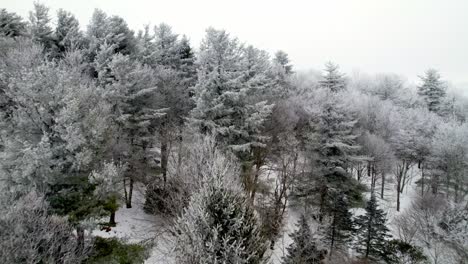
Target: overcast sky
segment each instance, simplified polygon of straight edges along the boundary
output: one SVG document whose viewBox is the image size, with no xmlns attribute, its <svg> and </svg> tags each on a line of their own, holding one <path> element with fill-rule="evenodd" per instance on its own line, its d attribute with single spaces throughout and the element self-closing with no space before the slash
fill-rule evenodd
<svg viewBox="0 0 468 264">
<path fill-rule="evenodd" d="M 439 69 L 445 79 L 464 89 L 468 94 L 468 0 L 291 0 L 287 1 L 265 0 L 233 0 L 229 1 L 217 0 L 133 0 L 129 1 L 117 0 L 43 0 L 42 2 L 51 8 L 51 14 L 55 15 L 57 9 L 62 8 L 75 14 L 83 25 L 87 24 L 95 8 L 100 8 L 110 15 L 121 15 L 136 32 L 146 24 L 168 23 L 176 33 L 189 35 L 193 46 L 198 47 L 206 28 L 210 26 L 220 29 L 225 29 L 242 41 L 271 52 L 281 49 L 288 53 L 296 69 L 305 70 L 310 68 L 322 69 L 325 62 L 330 60 L 339 64 L 344 71 L 350 74 L 355 70 L 370 73 L 391 72 L 404 75 L 413 81 L 429 67 Z M 26 17 L 34 4 L 32 0 L 1 0 L 0 6 Z"/>
</svg>

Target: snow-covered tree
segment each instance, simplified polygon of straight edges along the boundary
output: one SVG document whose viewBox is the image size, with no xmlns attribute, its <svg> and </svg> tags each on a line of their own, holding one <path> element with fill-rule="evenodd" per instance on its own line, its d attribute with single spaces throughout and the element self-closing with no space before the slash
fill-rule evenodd
<svg viewBox="0 0 468 264">
<path fill-rule="evenodd" d="M 428 165 L 433 194 L 444 191 L 447 197 L 452 195 L 455 202 L 465 201 L 468 188 L 467 174 L 468 170 L 468 126 L 466 123 L 461 125 L 453 122 L 441 124 L 435 134 L 431 146 L 431 158 Z M 445 190 L 439 189 L 442 185 Z"/>
<path fill-rule="evenodd" d="M 181 264 L 202 263 L 265 263 L 267 244 L 260 231 L 260 225 L 254 210 L 251 206 L 238 181 L 234 180 L 236 176 L 236 171 L 228 171 L 229 167 L 223 168 L 222 158 L 218 167 L 221 171 L 215 171 L 204 180 L 203 188 L 193 195 L 189 204 L 177 221 L 174 232 L 176 237 L 175 246 L 176 261 Z"/>
<path fill-rule="evenodd" d="M 103 168 L 98 171 L 96 170 L 91 173 L 90 179 L 90 183 L 96 185 L 96 189 L 94 191 L 96 198 L 103 202 L 103 206 L 104 210 L 109 211 L 110 215 L 109 225 L 114 226 L 116 225 L 115 218 L 115 213 L 118 209 L 120 200 L 122 197 L 121 187 L 123 183 L 123 172 L 125 168 L 122 164 L 116 164 L 112 162 L 108 162 L 103 164 Z"/>
<path fill-rule="evenodd" d="M 325 73 L 323 76 L 323 80 L 320 81 L 320 86 L 325 89 L 329 90 L 332 92 L 338 92 L 344 90 L 346 87 L 346 80 L 343 74 L 339 72 L 339 67 L 338 65 L 331 62 L 329 62 L 325 64 Z"/>
<path fill-rule="evenodd" d="M 6 9 L 2 8 L 1 10 L 0 8 L 0 36 L 13 37 L 24 36 L 26 33 L 26 24 L 21 17 L 14 13 L 9 13 Z"/>
<path fill-rule="evenodd" d="M 80 26 L 78 21 L 73 14 L 62 9 L 59 9 L 57 13 L 57 25 L 55 31 L 55 37 L 59 53 L 69 52 L 75 49 L 79 49 L 84 43 L 84 37 L 81 31 Z"/>
<path fill-rule="evenodd" d="M 222 142 L 238 152 L 249 152 L 252 147 L 264 147 L 264 139 L 259 133 L 265 119 L 271 113 L 271 106 L 264 101 L 254 101 L 253 97 L 265 88 L 262 84 L 257 82 L 257 78 L 262 76 L 247 68 L 253 65 L 243 62 L 245 49 L 238 44 L 238 40 L 232 38 L 225 31 L 209 28 L 202 43 L 198 59 L 198 81 L 194 90 L 196 106 L 192 113 L 194 123 L 204 132 L 211 131 L 217 134 Z"/>
<path fill-rule="evenodd" d="M 327 90 L 321 90 L 321 94 L 317 92 L 315 100 L 321 104 L 315 108 L 309 107 L 310 123 L 311 129 L 308 133 L 308 139 L 307 148 L 310 154 L 311 166 L 312 170 L 309 176 L 298 182 L 297 188 L 297 195 L 304 195 L 314 197 L 313 202 L 317 202 L 320 208 L 320 220 L 325 216 L 330 191 L 335 192 L 343 193 L 351 206 L 361 199 L 360 186 L 351 176 L 348 169 L 351 165 L 352 161 L 358 158 L 356 154 L 360 147 L 356 142 L 357 136 L 355 129 L 356 121 L 353 116 L 353 113 L 347 110 L 338 95 Z"/>
<path fill-rule="evenodd" d="M 34 191 L 26 195 L 18 198 L 13 194 L 3 194 L 0 198 L 0 235 L 2 239 L 0 241 L 0 263 L 82 263 L 88 256 L 90 252 L 91 240 L 86 238 L 81 245 L 73 233 L 73 227 L 68 223 L 67 219 L 50 213 L 49 207 L 43 196 Z"/>
<path fill-rule="evenodd" d="M 42 4 L 35 2 L 34 5 L 34 10 L 30 12 L 29 17 L 29 33 L 34 41 L 41 44 L 45 49 L 45 51 L 49 52 L 55 50 L 55 44 L 54 33 L 52 28 L 50 24 L 51 20 L 49 13 L 49 8 Z"/>
<path fill-rule="evenodd" d="M 105 99 L 112 105 L 112 111 L 111 118 L 117 127 L 115 132 L 118 136 L 116 137 L 112 152 L 113 159 L 117 162 L 121 162 L 127 165 L 124 174 L 125 196 L 127 208 L 131 208 L 132 204 L 133 186 L 136 179 L 144 179 L 150 169 L 146 163 L 148 158 L 147 153 L 155 133 L 155 123 L 156 119 L 164 115 L 155 103 L 155 97 L 157 88 L 157 73 L 149 67 L 143 65 L 127 56 L 120 54 L 115 54 L 112 58 L 108 65 L 108 69 L 104 69 L 104 75 L 111 77 L 105 87 L 108 92 Z"/>
<path fill-rule="evenodd" d="M 283 264 L 317 264 L 324 259 L 325 251 L 318 249 L 316 243 L 306 219 L 304 215 L 301 215 L 301 217 L 296 225 L 296 229 L 290 236 L 293 240 L 292 244 L 288 246 L 286 255 L 283 259 Z"/>
<path fill-rule="evenodd" d="M 439 113 L 441 110 L 442 104 L 446 95 L 445 86 L 443 82 L 441 81 L 441 77 L 438 71 L 434 69 L 430 69 L 426 71 L 424 76 L 420 76 L 422 83 L 418 88 L 418 94 L 422 97 L 428 108 L 432 112 Z"/>
<path fill-rule="evenodd" d="M 381 259 L 385 257 L 386 247 L 387 242 L 386 239 L 390 236 L 388 233 L 389 231 L 386 225 L 386 214 L 379 208 L 374 194 L 371 194 L 371 197 L 366 206 L 366 213 L 357 217 L 355 221 L 356 223 L 356 233 L 357 239 L 356 246 L 356 250 L 360 253 L 367 259 Z"/>
</svg>

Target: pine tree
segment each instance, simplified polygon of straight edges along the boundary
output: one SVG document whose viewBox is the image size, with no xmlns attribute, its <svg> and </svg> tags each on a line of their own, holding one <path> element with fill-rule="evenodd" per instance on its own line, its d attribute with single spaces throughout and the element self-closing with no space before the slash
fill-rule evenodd
<svg viewBox="0 0 468 264">
<path fill-rule="evenodd" d="M 346 110 L 337 95 L 331 92 L 326 91 L 320 111 L 317 115 L 313 116 L 311 121 L 312 131 L 309 136 L 308 148 L 312 157 L 313 165 L 316 169 L 304 183 L 298 182 L 300 190 L 299 195 L 314 196 L 320 208 L 320 222 L 335 203 L 333 201 L 333 194 L 339 193 L 344 195 L 351 206 L 361 201 L 361 194 L 362 188 L 347 170 L 353 160 L 357 159 L 357 152 L 360 148 L 356 141 L 357 137 L 355 130 L 356 121 L 351 113 Z"/>
<path fill-rule="evenodd" d="M 301 215 L 301 217 L 297 224 L 296 223 L 297 229 L 290 236 L 293 241 L 291 245 L 287 248 L 287 255 L 283 259 L 283 264 L 319 264 L 324 257 L 324 252 L 317 249 L 317 247 L 311 232 L 310 228 L 304 215 Z"/>
<path fill-rule="evenodd" d="M 390 237 L 388 228 L 386 226 L 386 214 L 380 209 L 378 207 L 377 201 L 374 194 L 372 194 L 370 200 L 367 202 L 365 215 L 361 215 L 356 218 L 356 234 L 357 238 L 356 249 L 360 253 L 366 258 L 375 259 L 380 259 L 385 257 L 386 247 L 386 239 Z"/>
<path fill-rule="evenodd" d="M 264 101 L 255 101 L 256 95 L 266 88 L 263 82 L 262 72 L 252 72 L 251 64 L 242 62 L 245 49 L 239 45 L 237 39 L 233 39 L 224 31 L 208 29 L 206 37 L 203 41 L 198 59 L 199 68 L 198 75 L 198 81 L 195 87 L 195 94 L 196 106 L 192 113 L 194 123 L 198 125 L 202 132 L 214 132 L 224 144 L 229 146 L 239 153 L 248 153 L 252 147 L 263 147 L 263 138 L 259 133 L 265 119 L 271 112 L 271 106 Z"/>
<path fill-rule="evenodd" d="M 99 51 L 102 45 L 112 46 L 114 54 L 119 53 L 126 55 L 134 54 L 137 50 L 137 43 L 133 31 L 129 29 L 128 25 L 123 18 L 116 16 L 108 17 L 102 10 L 96 9 L 93 14 L 90 22 L 88 25 L 86 35 L 89 42 L 88 55 L 91 62 L 92 62 Z"/>
<path fill-rule="evenodd" d="M 113 104 L 111 118 L 118 128 L 115 132 L 117 135 L 115 145 L 112 151 L 114 160 L 128 165 L 124 173 L 125 196 L 127 209 L 132 207 L 133 184 L 136 180 L 145 177 L 150 168 L 147 164 L 147 148 L 148 148 L 156 129 L 156 120 L 164 115 L 155 103 L 156 99 L 156 94 L 157 76 L 154 70 L 130 58 L 131 57 L 120 54 L 112 56 L 107 68 L 103 69 L 105 72 L 101 75 L 109 76 L 108 82 L 102 83 L 109 92 L 107 98 L 108 102 Z"/>
<path fill-rule="evenodd" d="M 62 9 L 59 9 L 57 16 L 57 24 L 55 32 L 55 36 L 58 48 L 58 52 L 62 53 L 70 51 L 81 48 L 84 43 L 84 37 L 80 29 L 79 23 L 73 14 Z"/>
<path fill-rule="evenodd" d="M 50 25 L 51 20 L 49 16 L 49 8 L 42 4 L 35 2 L 34 5 L 34 10 L 30 12 L 29 20 L 30 20 L 29 28 L 31 37 L 33 38 L 33 40 L 43 45 L 44 49 L 48 52 L 52 51 L 56 48 L 55 45 L 54 33 L 52 28 Z"/>
<path fill-rule="evenodd" d="M 294 67 L 290 64 L 290 62 L 289 57 L 287 53 L 283 51 L 280 50 L 275 53 L 275 56 L 273 60 L 274 62 L 275 63 L 279 65 L 283 68 L 286 75 L 291 75 L 293 72 L 292 68 Z"/>
<path fill-rule="evenodd" d="M 424 76 L 420 76 L 422 83 L 418 88 L 418 94 L 422 97 L 427 106 L 430 112 L 441 113 L 444 101 L 446 94 L 445 88 L 443 82 L 441 81 L 441 77 L 437 70 L 430 69 L 426 71 Z"/>
<path fill-rule="evenodd" d="M 339 72 L 339 66 L 330 62 L 329 62 L 325 64 L 325 74 L 322 81 L 320 81 L 320 85 L 324 88 L 331 91 L 332 92 L 336 92 L 344 90 L 346 87 L 346 81 L 343 74 Z"/>
<path fill-rule="evenodd" d="M 351 218 L 352 216 L 349 210 L 349 206 L 343 193 L 330 193 L 331 198 L 330 196 L 329 200 L 331 200 L 330 206 L 327 210 L 330 216 L 330 223 L 326 231 L 325 240 L 329 243 L 330 251 L 330 257 L 335 249 L 342 249 L 343 245 L 345 245 L 350 242 L 351 234 L 354 230 L 353 226 L 354 224 Z"/>
<path fill-rule="evenodd" d="M 1 10 L 0 8 L 0 36 L 13 37 L 23 36 L 26 35 L 26 24 L 21 17 L 14 13 L 9 13 L 6 9 L 2 8 Z"/>
<path fill-rule="evenodd" d="M 178 220 L 174 232 L 176 236 L 176 261 L 181 264 L 204 263 L 237 263 L 254 264 L 265 263 L 265 252 L 267 248 L 266 240 L 262 237 L 259 224 L 254 210 L 250 205 L 242 190 L 236 187 L 240 183 L 228 181 L 223 175 L 211 175 L 200 191 L 193 196 L 188 207 Z"/>
</svg>

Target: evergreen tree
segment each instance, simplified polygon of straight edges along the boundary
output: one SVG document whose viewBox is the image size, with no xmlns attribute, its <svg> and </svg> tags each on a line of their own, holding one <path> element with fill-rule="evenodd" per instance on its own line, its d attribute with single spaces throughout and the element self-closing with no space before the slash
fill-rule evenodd
<svg viewBox="0 0 468 264">
<path fill-rule="evenodd" d="M 126 207 L 131 209 L 132 205 L 133 185 L 136 180 L 144 178 L 150 169 L 147 165 L 147 151 L 156 131 L 156 119 L 164 115 L 156 106 L 157 74 L 151 68 L 131 59 L 129 56 L 125 56 L 121 54 L 115 54 L 111 59 L 103 74 L 99 73 L 99 76 L 109 76 L 108 81 L 103 84 L 108 92 L 106 100 L 112 104 L 112 111 L 111 118 L 117 127 L 115 144 L 112 151 L 114 160 L 120 163 L 127 164 L 126 169 L 123 173 L 124 177 Z"/>
<path fill-rule="evenodd" d="M 287 53 L 283 51 L 280 50 L 275 53 L 275 56 L 273 60 L 275 64 L 279 65 L 283 68 L 286 75 L 289 75 L 293 73 L 293 69 L 292 71 L 293 66 L 290 63 L 290 61 Z"/>
<path fill-rule="evenodd" d="M 333 62 L 329 62 L 325 64 L 325 74 L 322 81 L 320 81 L 320 85 L 324 88 L 331 91 L 332 92 L 336 92 L 344 90 L 346 87 L 346 81 L 343 74 L 339 72 L 339 66 L 336 64 L 331 63 Z"/>
<path fill-rule="evenodd" d="M 53 51 L 56 48 L 55 45 L 54 33 L 52 28 L 50 25 L 49 8 L 42 4 L 35 2 L 34 5 L 34 10 L 30 12 L 29 20 L 30 20 L 29 28 L 31 37 L 33 38 L 33 40 L 41 44 L 47 52 Z"/>
<path fill-rule="evenodd" d="M 102 10 L 96 9 L 93 14 L 90 22 L 88 25 L 86 34 L 89 42 L 88 54 L 90 61 L 93 61 L 99 50 L 102 50 L 101 46 L 106 45 L 113 48 L 113 54 L 119 53 L 126 55 L 134 54 L 137 50 L 137 43 L 133 31 L 129 29 L 128 25 L 123 18 L 116 16 L 108 17 Z"/>
<path fill-rule="evenodd" d="M 84 37 L 80 29 L 79 23 L 73 14 L 62 9 L 59 9 L 57 15 L 57 24 L 55 32 L 55 36 L 58 48 L 58 52 L 61 53 L 71 51 L 74 49 L 79 49 L 83 45 Z"/>
<path fill-rule="evenodd" d="M 418 94 L 422 97 L 427 106 L 430 112 L 441 113 L 444 101 L 446 94 L 445 88 L 443 82 L 441 81 L 441 77 L 437 70 L 430 69 L 426 71 L 424 76 L 420 76 L 422 83 L 418 88 Z"/>
<path fill-rule="evenodd" d="M 390 237 L 388 228 L 386 226 L 386 214 L 379 208 L 374 194 L 372 194 L 370 199 L 367 203 L 366 208 L 366 213 L 357 217 L 355 221 L 356 223 L 356 234 L 357 238 L 356 247 L 357 252 L 363 254 L 365 258 L 376 259 L 380 259 L 385 258 L 386 248 L 387 243 L 386 239 Z"/>
<path fill-rule="evenodd" d="M 317 247 L 313 237 L 312 236 L 310 228 L 304 215 L 301 215 L 301 217 L 297 224 L 296 223 L 297 229 L 290 236 L 293 241 L 291 245 L 287 248 L 287 255 L 283 259 L 283 264 L 318 264 L 324 257 L 324 252 L 317 249 Z"/>
<path fill-rule="evenodd" d="M 202 43 L 198 60 L 198 81 L 195 87 L 195 96 L 196 106 L 192 113 L 194 123 L 198 125 L 202 132 L 214 132 L 223 143 L 229 146 L 239 153 L 248 153 L 252 147 L 264 147 L 264 139 L 259 133 L 265 119 L 271 112 L 271 106 L 264 101 L 255 101 L 254 97 L 267 87 L 263 83 L 262 72 L 257 73 L 250 70 L 251 64 L 242 62 L 245 49 L 239 45 L 237 39 L 233 39 L 224 31 L 215 30 L 211 28 L 207 30 L 207 34 Z"/>
<path fill-rule="evenodd" d="M 176 261 L 181 264 L 204 263 L 239 263 L 252 264 L 265 263 L 264 255 L 267 248 L 266 240 L 262 237 L 259 224 L 254 210 L 250 205 L 242 190 L 237 187 L 240 183 L 227 180 L 224 175 L 211 175 L 200 191 L 193 196 L 188 207 L 178 220 L 174 232 L 176 236 Z"/>
<path fill-rule="evenodd" d="M 12 37 L 16 37 L 26 35 L 26 24 L 21 17 L 14 13 L 9 13 L 6 9 L 2 8 L 1 10 L 0 8 L 0 36 Z"/>
<path fill-rule="evenodd" d="M 327 211 L 329 212 L 330 218 L 330 223 L 326 230 L 325 240 L 329 243 L 330 251 L 330 257 L 335 249 L 342 249 L 342 246 L 347 244 L 351 238 L 351 234 L 354 230 L 353 226 L 352 215 L 349 211 L 349 206 L 344 195 L 341 193 L 331 193 L 329 200 L 331 200 L 330 207 Z"/>
<path fill-rule="evenodd" d="M 302 180 L 297 182 L 299 188 L 297 195 L 304 196 L 313 196 L 312 202 L 317 202 L 320 209 L 320 221 L 328 214 L 335 204 L 333 195 L 338 193 L 343 195 L 351 207 L 362 200 L 361 194 L 362 188 L 360 184 L 349 175 L 348 168 L 354 160 L 358 158 L 357 152 L 360 148 L 356 141 L 357 137 L 355 130 L 356 121 L 350 112 L 346 110 L 339 97 L 335 94 L 326 90 L 324 97 L 320 99 L 322 104 L 318 112 L 311 117 L 310 123 L 312 132 L 309 132 L 307 147 L 310 152 L 311 160 L 314 169 L 307 177 Z"/>
</svg>

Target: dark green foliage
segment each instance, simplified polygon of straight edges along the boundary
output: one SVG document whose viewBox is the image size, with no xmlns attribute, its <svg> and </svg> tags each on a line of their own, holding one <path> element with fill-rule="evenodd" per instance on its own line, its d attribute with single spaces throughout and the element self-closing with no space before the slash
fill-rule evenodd
<svg viewBox="0 0 468 264">
<path fill-rule="evenodd" d="M 421 248 L 417 247 L 398 239 L 393 239 L 395 240 L 388 241 L 384 259 L 387 263 L 404 264 L 410 264 L 427 263 L 427 257 L 423 253 Z"/>
<path fill-rule="evenodd" d="M 47 193 L 46 198 L 50 205 L 52 212 L 59 215 L 67 215 L 70 222 L 74 224 L 78 224 L 81 221 L 91 216 L 103 216 L 104 214 L 102 202 L 97 200 L 94 194 L 95 186 L 89 182 L 86 176 L 77 176 L 70 176 L 62 178 L 50 186 L 50 191 Z"/>
<path fill-rule="evenodd" d="M 386 214 L 379 208 L 374 194 L 372 194 L 370 199 L 367 204 L 365 215 L 358 216 L 355 221 L 356 225 L 356 233 L 357 239 L 356 248 L 357 252 L 361 253 L 365 258 L 374 259 L 380 259 L 385 258 L 386 246 L 386 239 L 390 237 L 388 228 L 386 226 Z"/>
<path fill-rule="evenodd" d="M 90 258 L 85 262 L 88 264 L 133 264 L 144 263 L 145 259 L 149 257 L 148 250 L 144 246 L 137 244 L 127 244 L 122 242 L 117 239 L 113 238 L 108 238 L 96 237 L 94 245 L 94 250 Z"/>
<path fill-rule="evenodd" d="M 353 216 L 349 211 L 349 205 L 346 199 L 344 194 L 340 193 L 331 193 L 329 198 L 326 200 L 330 201 L 329 206 L 326 210 L 330 216 L 330 223 L 326 231 L 325 240 L 328 244 L 330 249 L 330 256 L 335 249 L 341 249 L 345 245 L 351 240 L 351 234 L 354 230 L 353 226 L 354 224 L 351 218 Z"/>
<path fill-rule="evenodd" d="M 145 197 L 144 212 L 151 214 L 161 213 L 165 215 L 175 216 L 182 212 L 182 208 L 187 207 L 189 194 L 181 185 L 176 182 L 172 180 L 168 180 L 165 184 L 158 182 L 154 184 L 150 184 L 146 190 Z"/>
<path fill-rule="evenodd" d="M 318 250 L 314 239 L 312 236 L 310 228 L 304 215 L 302 215 L 298 223 L 296 224 L 297 228 L 290 236 L 294 242 L 287 248 L 287 255 L 283 259 L 283 264 L 315 264 L 320 263 L 325 258 L 326 252 L 325 250 Z"/>
</svg>

